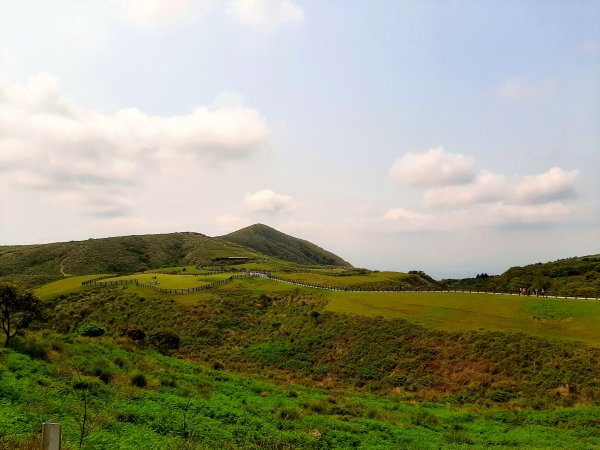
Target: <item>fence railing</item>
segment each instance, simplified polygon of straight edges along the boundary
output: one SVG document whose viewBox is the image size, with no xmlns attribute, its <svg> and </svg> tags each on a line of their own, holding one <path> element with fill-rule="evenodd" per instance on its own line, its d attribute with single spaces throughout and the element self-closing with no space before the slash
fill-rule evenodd
<svg viewBox="0 0 600 450">
<path fill-rule="evenodd" d="M 235 279 L 246 278 L 264 278 L 269 280 L 291 284 L 296 286 L 330 291 L 364 293 L 417 293 L 424 292 L 485 294 L 492 295 L 525 296 L 533 297 L 554 298 L 598 300 L 600 295 L 588 296 L 574 295 L 570 296 L 549 292 L 543 294 L 536 294 L 524 295 L 517 292 L 495 291 L 488 291 L 461 289 L 436 289 L 428 287 L 420 288 L 409 288 L 397 287 L 378 289 L 364 287 L 332 286 L 321 284 L 309 283 L 273 275 L 269 272 L 263 271 L 245 271 L 236 273 L 225 279 L 194 287 L 181 289 L 171 289 L 161 288 L 154 284 L 143 283 L 136 279 L 127 279 L 121 280 L 103 281 L 106 277 L 102 277 L 95 279 L 82 282 L 83 285 L 101 285 L 106 286 L 117 285 L 134 284 L 140 287 L 149 288 L 161 293 L 176 295 L 187 294 L 215 288 L 228 283 Z"/>
</svg>

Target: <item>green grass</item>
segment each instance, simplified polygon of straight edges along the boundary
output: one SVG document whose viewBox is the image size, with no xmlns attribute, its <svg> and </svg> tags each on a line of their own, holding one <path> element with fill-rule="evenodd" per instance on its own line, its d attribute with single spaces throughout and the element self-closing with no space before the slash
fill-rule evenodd
<svg viewBox="0 0 600 450">
<path fill-rule="evenodd" d="M 328 300 L 327 309 L 335 312 L 350 313 L 374 317 L 381 316 L 388 318 L 404 318 L 431 328 L 452 331 L 485 329 L 506 332 L 522 332 L 533 335 L 556 338 L 579 340 L 600 346 L 600 303 L 593 300 L 579 300 L 480 294 L 442 293 L 373 293 L 327 292 L 325 295 Z"/>
<path fill-rule="evenodd" d="M 583 341 L 595 345 L 600 345 L 600 302 L 582 300 L 511 296 L 503 295 L 422 292 L 418 293 L 380 293 L 334 292 L 298 287 L 285 283 L 262 279 L 239 279 L 211 291 L 180 295 L 174 297 L 177 302 L 190 305 L 215 299 L 222 293 L 228 295 L 232 293 L 256 295 L 284 292 L 294 290 L 320 296 L 328 301 L 327 309 L 336 312 L 391 318 L 403 318 L 423 325 L 430 328 L 451 331 L 476 330 L 481 329 L 506 332 L 523 332 L 531 335 Z M 328 276 L 321 273 L 296 272 L 276 274 L 302 282 L 329 285 L 340 287 L 356 285 L 381 284 L 391 280 L 403 279 L 393 272 L 377 272 L 359 275 L 341 276 Z M 147 273 L 111 278 L 104 281 L 131 279 L 137 279 L 143 283 L 148 283 L 155 278 L 163 289 L 185 289 L 199 286 L 228 278 L 230 274 L 194 275 L 185 270 L 186 275 L 176 275 L 157 273 Z M 81 282 L 99 275 L 71 277 L 46 285 L 36 290 L 37 295 L 44 299 L 82 290 Z M 123 290 L 147 297 L 168 299 L 174 296 L 132 285 L 124 285 Z"/>
<path fill-rule="evenodd" d="M 82 282 L 92 279 L 101 277 L 108 274 L 93 274 L 95 275 L 72 276 L 50 283 L 44 285 L 34 290 L 35 293 L 40 299 L 45 300 L 58 296 L 80 291 L 87 288 L 86 286 L 82 286 Z"/>
<path fill-rule="evenodd" d="M 152 281 L 155 281 L 159 283 L 157 286 L 164 289 L 183 289 L 196 287 L 208 284 L 224 279 L 229 278 L 230 274 L 219 274 L 199 276 L 189 275 L 176 275 L 157 273 L 145 273 L 143 274 L 134 274 L 125 276 L 110 278 L 101 281 L 111 282 L 109 281 L 128 280 L 134 279 L 142 283 L 148 284 Z"/>
<path fill-rule="evenodd" d="M 342 271 L 330 271 L 317 270 L 308 272 L 295 272 L 291 273 L 281 272 L 273 272 L 274 276 L 290 279 L 298 282 L 318 285 L 322 285 L 336 287 L 361 287 L 368 289 L 369 287 L 382 286 L 382 287 L 394 285 L 398 287 L 403 285 L 407 287 L 411 286 L 413 277 L 408 274 L 396 272 L 370 272 L 362 274 L 350 275 L 342 276 Z"/>
<path fill-rule="evenodd" d="M 139 449 L 141 445 L 148 449 L 294 449 L 362 449 L 515 448 L 534 449 L 557 448 L 586 449 L 600 446 L 599 423 L 600 407 L 562 408 L 540 411 L 481 407 L 474 405 L 455 407 L 429 402 L 417 402 L 398 396 L 385 396 L 301 386 L 292 384 L 277 385 L 267 380 L 239 375 L 133 348 L 126 342 L 119 344 L 110 338 L 79 338 L 55 334 L 39 333 L 30 337 L 28 345 L 47 350 L 47 356 L 42 359 L 29 357 L 27 350 L 0 350 L 0 448 L 11 448 L 40 442 L 39 427 L 43 420 L 56 417 L 63 426 L 63 450 L 74 450 L 78 445 L 80 424 L 83 416 L 82 385 L 86 386 L 88 434 L 84 438 L 82 449 Z M 132 376 L 144 375 L 148 385 L 142 388 L 131 385 Z"/>
</svg>

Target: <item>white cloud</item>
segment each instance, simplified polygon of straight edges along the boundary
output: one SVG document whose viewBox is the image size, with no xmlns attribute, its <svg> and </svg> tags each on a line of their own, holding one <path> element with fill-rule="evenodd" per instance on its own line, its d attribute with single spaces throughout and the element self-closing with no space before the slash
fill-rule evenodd
<svg viewBox="0 0 600 450">
<path fill-rule="evenodd" d="M 264 189 L 253 193 L 247 193 L 244 198 L 244 202 L 249 210 L 254 213 L 270 213 L 274 214 L 294 211 L 296 204 L 292 197 L 288 195 L 278 194 L 269 189 Z"/>
<path fill-rule="evenodd" d="M 568 197 L 573 195 L 576 181 L 579 174 L 578 170 L 566 171 L 558 167 L 554 167 L 544 173 L 539 175 L 525 177 L 515 188 L 515 194 L 516 200 L 525 203 L 543 203 Z"/>
<path fill-rule="evenodd" d="M 104 114 L 81 105 L 62 94 L 57 78 L 47 74 L 38 74 L 23 84 L 11 83 L 0 79 L 0 167 L 4 179 L 23 187 L 55 191 L 84 192 L 89 201 L 99 204 L 98 212 L 90 208 L 90 214 L 110 214 L 94 193 L 117 189 L 123 191 L 159 170 L 162 166 L 183 165 L 188 166 L 204 161 L 222 161 L 250 157 L 268 144 L 270 131 L 265 119 L 256 111 L 239 105 L 219 107 L 200 106 L 188 114 L 170 117 L 149 115 L 135 108 L 123 109 L 113 114 Z"/>
<path fill-rule="evenodd" d="M 498 91 L 499 95 L 506 98 L 515 99 L 537 98 L 546 97 L 554 93 L 557 84 L 555 80 L 551 79 L 538 80 L 534 80 L 523 77 L 511 77 L 503 82 Z"/>
<path fill-rule="evenodd" d="M 286 23 L 303 21 L 304 13 L 301 7 L 289 0 L 231 0 L 228 11 L 230 15 L 238 20 L 242 23 L 262 32 L 272 32 Z"/>
<path fill-rule="evenodd" d="M 450 208 L 485 203 L 501 202 L 507 204 L 542 204 L 567 198 L 573 195 L 576 181 L 579 174 L 578 170 L 566 171 L 555 166 L 544 173 L 530 176 L 512 177 L 512 178 L 485 171 L 478 175 L 471 183 L 458 186 L 451 186 L 429 189 L 424 194 L 424 199 L 429 206 Z"/>
<path fill-rule="evenodd" d="M 389 172 L 390 177 L 397 182 L 403 184 L 420 187 L 426 187 L 443 186 L 467 183 L 472 180 L 475 174 L 473 167 L 473 160 L 463 155 L 459 154 L 448 153 L 444 151 L 443 146 L 431 149 L 424 153 L 407 153 L 401 158 L 395 161 Z"/>
<path fill-rule="evenodd" d="M 424 198 L 427 204 L 434 207 L 452 207 L 500 200 L 506 195 L 508 187 L 506 178 L 486 171 L 478 175 L 471 183 L 460 185 L 429 189 L 424 194 Z"/>
<path fill-rule="evenodd" d="M 147 31 L 166 33 L 174 31 L 191 24 L 199 18 L 207 14 L 215 3 L 214 0 L 118 0 L 119 4 L 127 19 L 137 26 Z"/>
<path fill-rule="evenodd" d="M 507 176 L 486 171 L 482 171 L 474 177 L 473 160 L 462 156 L 446 154 L 441 147 L 422 154 L 408 154 L 396 162 L 390 171 L 392 177 L 407 184 L 424 187 L 422 209 L 412 210 L 399 207 L 390 209 L 381 217 L 374 220 L 374 227 L 384 231 L 397 232 L 432 231 L 468 229 L 475 227 L 497 227 L 510 225 L 559 223 L 569 220 L 573 209 L 562 201 L 574 196 L 579 171 L 554 167 L 541 174 Z"/>
<path fill-rule="evenodd" d="M 572 208 L 560 202 L 545 203 L 538 205 L 523 205 L 505 204 L 501 202 L 494 202 L 485 204 L 479 204 L 468 207 L 451 210 L 437 210 L 431 213 L 425 213 L 399 208 L 393 208 L 387 211 L 382 217 L 367 221 L 364 228 L 392 233 L 409 232 L 464 230 L 477 228 L 500 227 L 512 225 L 561 223 L 569 219 L 572 214 Z"/>
</svg>

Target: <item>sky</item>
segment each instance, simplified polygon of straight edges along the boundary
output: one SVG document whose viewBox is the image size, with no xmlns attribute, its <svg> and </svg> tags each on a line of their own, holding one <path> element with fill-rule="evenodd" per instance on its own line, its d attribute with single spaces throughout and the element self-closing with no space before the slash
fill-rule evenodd
<svg viewBox="0 0 600 450">
<path fill-rule="evenodd" d="M 216 237 L 254 223 L 263 223 L 331 250 L 357 267 L 395 271 L 422 270 L 437 278 L 498 274 L 511 266 L 600 253 L 600 2 L 593 0 L 445 1 L 317 0 L 0 0 L 0 245 L 43 243 L 123 235 L 193 231 Z"/>
</svg>

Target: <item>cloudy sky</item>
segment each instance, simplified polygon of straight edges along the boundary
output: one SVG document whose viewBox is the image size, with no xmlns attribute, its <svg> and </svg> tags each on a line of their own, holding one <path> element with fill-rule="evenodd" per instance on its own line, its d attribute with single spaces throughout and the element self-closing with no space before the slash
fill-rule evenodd
<svg viewBox="0 0 600 450">
<path fill-rule="evenodd" d="M 342 256 L 356 266 L 392 270 L 423 270 L 437 277 L 470 276 L 480 272 L 500 273 L 509 266 L 600 252 L 600 1 L 549 1 L 197 0 L 0 0 L 0 245 L 50 242 L 129 234 L 190 231 L 219 236 L 257 221 L 312 241 Z"/>
</svg>

